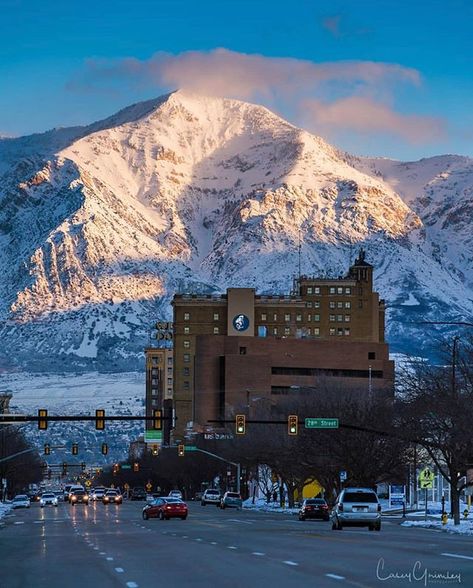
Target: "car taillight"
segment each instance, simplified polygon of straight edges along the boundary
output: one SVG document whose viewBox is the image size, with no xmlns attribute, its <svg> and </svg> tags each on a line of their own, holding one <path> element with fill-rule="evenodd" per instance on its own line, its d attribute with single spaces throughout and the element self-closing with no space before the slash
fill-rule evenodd
<svg viewBox="0 0 473 588">
<path fill-rule="evenodd" d="M 322 509 L 328 510 L 326 509 L 328 509 L 328 505 L 322 505 Z"/>
<path fill-rule="evenodd" d="M 165 508 L 165 509 L 169 509 L 168 510 L 172 508 L 172 507 L 167 505 Z"/>
<path fill-rule="evenodd" d="M 343 505 L 341 502 L 339 505 L 339 511 L 342 512 L 343 512 Z"/>
<path fill-rule="evenodd" d="M 377 511 L 380 512 L 381 512 L 381 506 L 382 505 L 378 504 Z"/>
</svg>

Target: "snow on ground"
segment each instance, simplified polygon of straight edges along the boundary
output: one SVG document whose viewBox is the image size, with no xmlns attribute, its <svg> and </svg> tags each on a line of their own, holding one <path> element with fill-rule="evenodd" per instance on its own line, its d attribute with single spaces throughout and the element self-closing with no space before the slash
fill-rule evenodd
<svg viewBox="0 0 473 588">
<path fill-rule="evenodd" d="M 11 509 L 11 505 L 0 502 L 0 521 Z"/>
<path fill-rule="evenodd" d="M 438 520 L 416 521 L 404 521 L 401 525 L 405 527 L 416 527 L 442 530 L 449 533 L 458 534 L 469 535 L 473 536 L 473 520 L 461 520 L 459 525 L 455 526 L 453 520 L 450 518 L 444 526 L 439 518 Z"/>
</svg>

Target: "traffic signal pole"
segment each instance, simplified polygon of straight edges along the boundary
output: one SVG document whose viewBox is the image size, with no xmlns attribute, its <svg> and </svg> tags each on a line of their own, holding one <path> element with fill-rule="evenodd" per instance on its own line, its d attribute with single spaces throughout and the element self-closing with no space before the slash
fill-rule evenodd
<svg viewBox="0 0 473 588">
<path fill-rule="evenodd" d="M 240 482 L 241 468 L 240 463 L 233 462 L 227 459 L 215 454 L 205 450 L 198 448 L 196 448 L 191 451 L 196 451 L 208 455 L 224 462 L 232 465 L 236 467 L 237 471 L 237 486 L 236 490 L 239 495 L 240 493 Z"/>
</svg>

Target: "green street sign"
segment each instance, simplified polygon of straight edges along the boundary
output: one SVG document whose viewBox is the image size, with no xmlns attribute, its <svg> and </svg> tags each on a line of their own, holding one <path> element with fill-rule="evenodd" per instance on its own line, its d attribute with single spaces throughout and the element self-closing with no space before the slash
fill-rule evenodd
<svg viewBox="0 0 473 588">
<path fill-rule="evenodd" d="M 185 446 L 185 450 L 186 452 L 189 451 L 196 451 L 198 449 L 197 446 Z"/>
<path fill-rule="evenodd" d="M 125 470 L 126 469 L 131 469 L 131 465 L 129 464 L 122 464 L 121 467 L 121 469 Z"/>
<path fill-rule="evenodd" d="M 162 441 L 163 436 L 163 432 L 160 430 L 146 430 L 144 435 L 144 439 L 146 443 L 158 443 Z"/>
<path fill-rule="evenodd" d="M 305 418 L 305 428 L 316 428 L 335 429 L 339 427 L 339 422 L 338 418 Z"/>
</svg>

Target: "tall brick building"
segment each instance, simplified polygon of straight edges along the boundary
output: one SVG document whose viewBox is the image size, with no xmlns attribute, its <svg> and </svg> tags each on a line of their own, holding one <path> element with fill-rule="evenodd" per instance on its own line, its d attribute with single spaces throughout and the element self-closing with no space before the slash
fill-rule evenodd
<svg viewBox="0 0 473 588">
<path fill-rule="evenodd" d="M 252 288 L 230 288 L 222 295 L 176 294 L 173 299 L 174 374 L 173 387 L 173 403 L 177 420 L 173 438 L 182 440 L 186 425 L 205 426 L 208 419 L 232 418 L 237 408 L 248 406 L 252 398 L 265 399 L 272 404 L 277 403 L 278 398 L 316 387 L 322 380 L 342 384 L 346 387 L 369 387 L 374 390 L 393 391 L 394 365 L 389 359 L 389 351 L 384 339 L 385 303 L 373 289 L 373 266 L 367 263 L 362 250 L 346 276 L 335 279 L 299 276 L 290 295 L 257 295 Z"/>
</svg>

